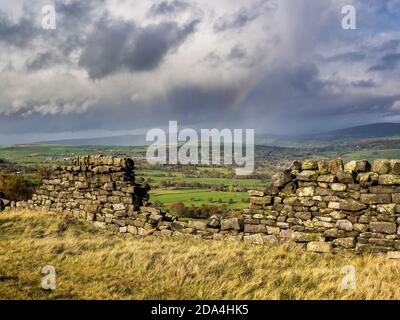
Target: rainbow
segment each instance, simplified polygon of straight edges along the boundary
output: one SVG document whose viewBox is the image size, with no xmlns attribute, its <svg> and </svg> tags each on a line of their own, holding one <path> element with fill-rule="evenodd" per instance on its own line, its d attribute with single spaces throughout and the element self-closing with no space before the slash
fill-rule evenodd
<svg viewBox="0 0 400 320">
<path fill-rule="evenodd" d="M 260 75 L 262 76 L 257 76 L 250 79 L 245 82 L 236 93 L 234 96 L 230 105 L 232 109 L 236 109 L 242 106 L 247 99 L 251 94 L 265 78 L 265 75 Z"/>
</svg>

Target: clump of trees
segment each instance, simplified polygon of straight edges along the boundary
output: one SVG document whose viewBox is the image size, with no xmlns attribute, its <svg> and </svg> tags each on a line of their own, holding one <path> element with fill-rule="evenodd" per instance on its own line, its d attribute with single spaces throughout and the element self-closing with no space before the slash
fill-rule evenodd
<svg viewBox="0 0 400 320">
<path fill-rule="evenodd" d="M 33 183 L 22 176 L 14 174 L 6 173 L 0 173 L 0 191 L 4 194 L 5 198 L 14 201 L 19 201 L 26 200 L 30 199 L 34 191 L 35 187 Z"/>
</svg>

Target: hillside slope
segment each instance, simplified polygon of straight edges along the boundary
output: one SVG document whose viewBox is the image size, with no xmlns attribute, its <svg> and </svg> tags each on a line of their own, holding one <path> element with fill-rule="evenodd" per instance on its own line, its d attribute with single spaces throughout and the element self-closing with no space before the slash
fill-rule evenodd
<svg viewBox="0 0 400 320">
<path fill-rule="evenodd" d="M 400 123 L 376 123 L 372 124 L 358 126 L 332 131 L 327 132 L 319 134 L 320 138 L 327 138 L 331 137 L 336 138 L 363 138 L 384 137 L 388 137 L 400 135 Z"/>
<path fill-rule="evenodd" d="M 33 212 L 8 212 L 0 215 L 0 299 L 400 299 L 398 262 L 379 257 L 347 257 L 305 253 L 298 248 L 279 247 L 274 249 L 229 242 L 210 242 L 195 240 L 126 238 L 98 230 L 88 223 L 68 220 Z M 55 266 L 57 273 L 57 288 L 53 291 L 41 290 L 41 268 L 46 265 Z M 357 289 L 341 291 L 342 267 L 353 264 L 357 273 Z"/>
</svg>

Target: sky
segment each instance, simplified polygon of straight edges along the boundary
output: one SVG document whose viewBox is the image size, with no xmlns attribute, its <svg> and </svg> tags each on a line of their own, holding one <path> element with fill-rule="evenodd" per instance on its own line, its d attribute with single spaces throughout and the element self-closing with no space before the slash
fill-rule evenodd
<svg viewBox="0 0 400 320">
<path fill-rule="evenodd" d="M 255 129 L 258 134 L 292 135 L 324 131 L 377 122 L 400 122 L 400 0 L 165 0 L 55 0 L 0 0 L 0 144 L 22 143 L 82 137 L 92 137 L 145 132 L 149 129 L 168 126 L 168 121 L 177 121 L 181 128 L 244 128 Z M 351 4 L 356 10 L 356 30 L 342 28 L 342 7 Z M 43 29 L 43 6 L 49 4 L 55 7 L 56 29 Z"/>
</svg>

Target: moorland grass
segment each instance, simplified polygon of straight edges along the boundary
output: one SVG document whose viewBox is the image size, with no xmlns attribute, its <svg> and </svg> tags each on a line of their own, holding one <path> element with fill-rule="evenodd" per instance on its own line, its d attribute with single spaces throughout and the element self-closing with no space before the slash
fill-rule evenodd
<svg viewBox="0 0 400 320">
<path fill-rule="evenodd" d="M 185 238 L 163 239 L 150 237 L 142 239 L 111 234 L 97 229 L 91 224 L 48 215 L 38 212 L 11 212 L 0 213 L 0 299 L 7 299 L 400 299 L 400 262 L 377 256 L 338 256 L 307 253 L 296 247 L 283 246 L 271 248 L 234 242 L 205 241 Z M 53 265 L 57 272 L 57 288 L 51 292 L 41 289 L 41 268 L 46 265 Z M 356 270 L 357 288 L 353 290 L 341 290 L 342 275 L 341 269 L 347 265 L 353 265 Z"/>
</svg>

